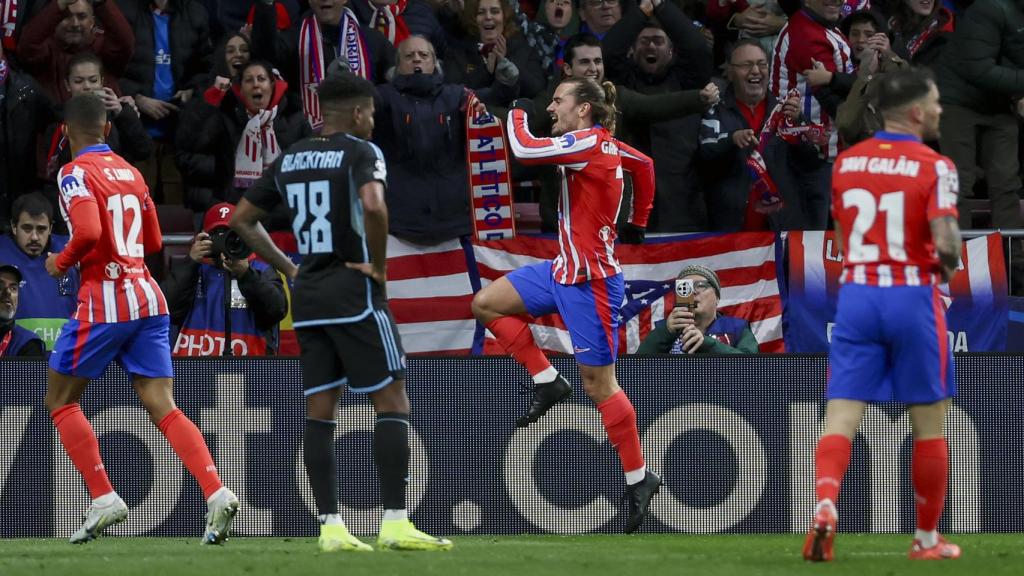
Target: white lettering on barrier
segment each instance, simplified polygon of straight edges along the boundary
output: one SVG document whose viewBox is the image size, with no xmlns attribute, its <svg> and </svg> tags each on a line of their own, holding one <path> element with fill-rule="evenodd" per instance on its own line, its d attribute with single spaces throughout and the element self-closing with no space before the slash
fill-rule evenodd
<svg viewBox="0 0 1024 576">
<path fill-rule="evenodd" d="M 737 478 L 732 490 L 725 499 L 711 507 L 692 507 L 677 499 L 670 490 L 664 489 L 652 500 L 651 509 L 658 520 L 677 530 L 694 533 L 709 533 L 727 530 L 742 521 L 759 503 L 765 486 L 766 466 L 762 442 L 756 431 L 742 416 L 722 406 L 707 403 L 680 405 L 661 415 L 647 430 L 643 436 L 650 468 L 663 471 L 664 456 L 675 439 L 689 431 L 704 430 L 716 434 L 728 443 L 735 455 Z"/>
<path fill-rule="evenodd" d="M 0 495 L 2 495 L 14 461 L 21 444 L 21 440 L 25 438 L 25 433 L 34 408 L 33 406 L 9 406 L 0 410 L 0 434 L 4 441 L 0 442 Z"/>
<path fill-rule="evenodd" d="M 407 496 L 409 514 L 413 514 L 424 496 L 430 475 L 430 466 L 429 457 L 422 440 L 414 427 L 409 426 L 410 468 Z M 371 406 L 363 404 L 339 407 L 334 441 L 353 432 L 373 432 L 375 414 Z M 378 506 L 367 508 L 352 508 L 339 501 L 338 510 L 350 531 L 355 534 L 375 534 L 379 527 L 382 509 Z M 310 513 L 315 516 L 317 512 L 303 461 L 303 446 L 299 445 L 297 452 L 295 467 L 295 481 L 305 506 Z M 355 463 L 351 462 L 338 463 L 342 465 L 370 466 L 370 462 Z"/>
<path fill-rule="evenodd" d="M 543 530 L 554 533 L 565 534 L 595 531 L 617 515 L 617 508 L 605 496 L 596 496 L 585 505 L 575 508 L 565 508 L 551 503 L 536 486 L 534 479 L 534 460 L 539 446 L 551 435 L 566 430 L 579 431 L 602 443 L 607 438 L 598 412 L 591 407 L 574 404 L 562 404 L 554 407 L 542 418 L 528 428 L 517 428 L 505 450 L 504 471 L 506 489 L 514 506 L 525 519 Z"/>
<path fill-rule="evenodd" d="M 245 375 L 237 373 L 221 373 L 216 375 L 216 383 L 213 387 L 216 399 L 214 407 L 202 410 L 200 414 L 200 429 L 207 433 L 215 435 L 217 448 L 215 461 L 224 484 L 235 492 L 240 502 L 239 512 L 232 526 L 232 533 L 256 536 L 270 536 L 273 529 L 273 510 L 268 508 L 257 508 L 247 496 L 250 492 L 247 476 L 247 438 L 249 434 L 270 434 L 273 426 L 272 408 L 253 406 L 247 402 Z M 252 486 L 252 491 L 260 490 L 261 486 Z"/>
<path fill-rule="evenodd" d="M 900 452 L 904 444 L 912 438 L 909 413 L 904 411 L 894 419 L 878 407 L 869 405 L 866 409 L 859 431 L 869 450 L 870 532 L 901 532 L 900 508 L 903 503 L 898 474 L 909 472 L 909 461 L 903 462 Z M 971 532 L 980 530 L 979 453 L 980 446 L 976 429 L 970 416 L 954 404 L 947 415 L 947 438 L 957 438 L 950 446 L 950 470 L 956 473 L 951 475 L 947 512 L 948 516 L 954 519 L 951 530 L 955 532 Z M 795 532 L 806 531 L 814 506 L 814 447 L 819 435 L 813 431 L 823 429 L 824 419 L 819 420 L 819 407 L 817 403 L 791 403 L 790 408 L 790 505 L 791 529 Z"/>
<path fill-rule="evenodd" d="M 141 535 L 163 524 L 175 510 L 182 485 L 182 466 L 163 436 L 142 407 L 123 405 L 109 408 L 90 418 L 94 429 L 101 442 L 104 434 L 115 432 L 129 434 L 141 441 L 151 458 L 152 483 L 142 501 L 133 507 L 127 521 L 107 530 L 109 534 L 124 536 Z M 53 429 L 54 536 L 67 537 L 79 526 L 81 515 L 89 505 L 89 497 L 77 471 L 65 453 L 55 429 Z M 202 511 L 196 510 L 196 528 L 197 534 L 203 525 Z"/>
</svg>

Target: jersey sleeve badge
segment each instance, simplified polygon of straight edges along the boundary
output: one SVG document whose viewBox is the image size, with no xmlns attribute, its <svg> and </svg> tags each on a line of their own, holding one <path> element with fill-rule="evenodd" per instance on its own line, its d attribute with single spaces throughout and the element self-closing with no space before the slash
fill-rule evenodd
<svg viewBox="0 0 1024 576">
<path fill-rule="evenodd" d="M 76 165 L 71 167 L 71 172 L 65 173 L 67 166 L 59 172 L 59 188 L 65 202 L 70 205 L 73 198 L 78 197 L 86 198 L 91 197 L 91 193 L 86 186 L 85 181 L 85 171 L 79 166 Z"/>
</svg>

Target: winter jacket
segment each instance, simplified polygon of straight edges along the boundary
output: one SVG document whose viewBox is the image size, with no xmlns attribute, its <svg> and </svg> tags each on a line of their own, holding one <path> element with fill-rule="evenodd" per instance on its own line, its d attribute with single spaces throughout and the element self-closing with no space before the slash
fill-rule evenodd
<svg viewBox="0 0 1024 576">
<path fill-rule="evenodd" d="M 220 94 L 216 88 L 211 88 L 203 96 L 192 98 L 182 114 L 176 138 L 176 162 L 186 184 L 186 205 L 202 214 L 211 206 L 219 202 L 237 203 L 246 191 L 233 185 L 237 146 L 250 116 L 235 89 Z M 279 80 L 275 86 L 275 94 L 271 102 L 277 102 L 279 112 L 273 122 L 276 137 L 281 151 L 301 139 L 312 135 L 312 129 L 299 108 L 289 107 L 288 98 L 284 93 L 288 85 Z M 287 223 L 275 222 L 274 228 L 287 227 Z"/>
<path fill-rule="evenodd" d="M 389 210 L 389 232 L 397 237 L 420 244 L 436 244 L 471 232 L 466 149 L 466 108 L 468 92 L 464 86 L 444 83 L 442 74 L 438 70 L 433 74 L 396 75 L 391 83 L 379 86 L 375 120 L 374 141 L 381 148 L 387 162 L 388 176 L 386 197 Z"/>
<path fill-rule="evenodd" d="M 977 0 L 958 18 L 956 28 L 950 36 L 945 56 L 934 65 L 939 86 L 941 102 L 968 108 L 984 114 L 1010 113 L 1013 99 L 1024 96 L 1024 2 L 1009 0 Z"/>
<path fill-rule="evenodd" d="M 0 171 L 0 208 L 0 222 L 7 224 L 11 216 L 5 212 L 17 196 L 40 189 L 43 183 L 38 176 L 36 153 L 36 142 L 44 127 L 57 117 L 53 105 L 36 82 L 27 74 L 10 70 L 7 79 L 0 88 Z"/>
<path fill-rule="evenodd" d="M 480 54 L 476 38 L 451 42 L 444 63 L 445 82 L 453 84 L 461 84 L 471 89 L 476 90 L 491 86 L 497 82 L 495 75 L 488 71 L 485 60 Z M 507 40 L 507 57 L 518 69 L 518 97 L 531 98 L 544 90 L 547 84 L 547 79 L 541 66 L 539 55 L 527 45 L 521 37 L 515 36 Z M 507 107 L 509 101 L 492 103 Z"/>
<path fill-rule="evenodd" d="M 209 17 L 205 8 L 195 0 L 170 0 L 166 12 L 169 16 L 169 36 L 172 75 L 175 85 L 175 91 L 193 89 L 199 92 L 206 86 L 199 86 L 211 66 L 212 43 L 210 37 Z M 120 80 L 120 85 L 124 94 L 132 96 L 139 94 L 152 97 L 155 73 L 154 54 L 154 20 L 150 0 L 118 0 L 118 4 L 135 33 L 135 47 L 133 56 Z"/>
<path fill-rule="evenodd" d="M 948 42 L 949 36 L 954 30 L 954 14 L 941 5 L 933 16 L 934 22 L 930 19 L 928 24 L 922 32 L 916 35 L 909 36 L 903 33 L 894 19 L 890 21 L 891 34 L 892 40 L 891 44 L 893 52 L 901 58 L 910 62 L 916 66 L 930 66 L 941 57 Z"/>
<path fill-rule="evenodd" d="M 766 107 L 762 126 L 751 127 L 739 109 L 733 89 L 730 85 L 722 96 L 721 101 L 704 115 L 701 125 L 699 147 L 699 172 L 703 179 L 711 231 L 740 231 L 743 225 L 749 197 L 752 177 L 746 163 L 751 149 L 738 149 L 732 139 L 733 132 L 740 130 L 754 129 L 755 135 L 759 133 L 776 103 L 776 99 L 770 93 L 766 97 Z M 771 136 L 762 155 L 769 173 L 785 199 L 787 193 L 793 189 L 793 166 L 806 165 L 813 166 L 817 164 L 817 151 L 812 145 L 802 144 L 790 145 L 776 136 Z"/>
</svg>

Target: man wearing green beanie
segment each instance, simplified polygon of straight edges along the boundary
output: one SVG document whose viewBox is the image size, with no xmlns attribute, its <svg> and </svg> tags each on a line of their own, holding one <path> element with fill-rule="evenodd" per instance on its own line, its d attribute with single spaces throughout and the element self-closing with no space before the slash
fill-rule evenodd
<svg viewBox="0 0 1024 576">
<path fill-rule="evenodd" d="M 703 265 L 694 264 L 683 267 L 677 279 L 692 282 L 694 293 L 692 307 L 681 300 L 677 293 L 677 302 L 667 319 L 658 322 L 638 348 L 636 354 L 686 354 L 703 353 L 726 354 L 753 354 L 758 352 L 758 344 L 746 320 L 718 314 L 718 306 L 721 295 L 721 283 L 715 271 Z"/>
</svg>

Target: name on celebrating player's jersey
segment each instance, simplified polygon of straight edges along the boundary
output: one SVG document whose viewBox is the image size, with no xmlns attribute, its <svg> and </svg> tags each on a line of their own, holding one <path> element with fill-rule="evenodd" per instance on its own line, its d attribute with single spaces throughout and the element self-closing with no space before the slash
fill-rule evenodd
<svg viewBox="0 0 1024 576">
<path fill-rule="evenodd" d="M 860 172 L 866 172 L 870 174 L 896 175 L 910 177 L 917 177 L 920 167 L 920 161 L 910 160 L 903 156 L 896 158 L 889 158 L 853 156 L 843 158 L 839 173 Z"/>
<path fill-rule="evenodd" d="M 281 172 L 286 172 L 302 170 L 327 169 L 335 169 L 341 167 L 344 151 L 304 151 L 285 155 L 281 167 Z"/>
</svg>

